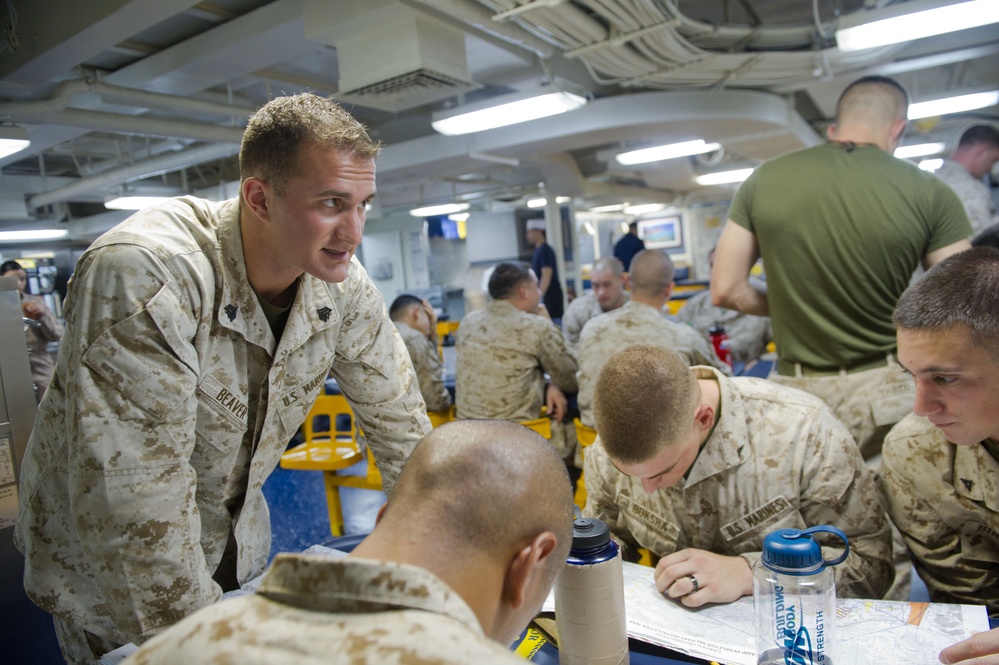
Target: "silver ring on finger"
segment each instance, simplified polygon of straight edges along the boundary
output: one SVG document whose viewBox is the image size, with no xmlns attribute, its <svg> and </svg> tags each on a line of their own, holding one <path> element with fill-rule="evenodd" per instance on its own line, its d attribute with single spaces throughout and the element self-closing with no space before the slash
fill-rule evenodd
<svg viewBox="0 0 999 665">
<path fill-rule="evenodd" d="M 692 574 L 687 576 L 690 581 L 691 581 L 693 589 L 692 589 L 691 593 L 696 593 L 699 589 L 699 584 L 695 576 Z"/>
</svg>

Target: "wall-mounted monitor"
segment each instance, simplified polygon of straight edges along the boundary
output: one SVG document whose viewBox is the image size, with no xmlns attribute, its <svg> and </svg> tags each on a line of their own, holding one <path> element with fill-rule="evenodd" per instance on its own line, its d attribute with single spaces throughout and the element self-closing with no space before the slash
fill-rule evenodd
<svg viewBox="0 0 999 665">
<path fill-rule="evenodd" d="M 681 215 L 671 215 L 667 216 L 642 219 L 637 222 L 638 235 L 644 242 L 646 248 L 677 248 L 683 246 Z"/>
</svg>

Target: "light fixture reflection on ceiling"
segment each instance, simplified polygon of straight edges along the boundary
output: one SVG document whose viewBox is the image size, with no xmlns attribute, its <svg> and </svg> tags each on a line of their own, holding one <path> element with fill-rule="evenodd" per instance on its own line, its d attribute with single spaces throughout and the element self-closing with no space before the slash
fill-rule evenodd
<svg viewBox="0 0 999 665">
<path fill-rule="evenodd" d="M 716 151 L 722 147 L 717 143 L 707 143 L 702 139 L 693 140 L 641 149 L 620 153 L 615 156 L 615 160 L 622 165 L 633 165 Z"/>
<path fill-rule="evenodd" d="M 119 196 L 106 201 L 104 204 L 106 209 L 119 210 L 140 210 L 162 204 L 174 197 L 152 196 Z"/>
<path fill-rule="evenodd" d="M 0 126 L 0 159 L 21 151 L 28 147 L 31 143 L 26 130 L 17 126 Z"/>
<path fill-rule="evenodd" d="M 946 148 L 946 144 L 942 142 L 935 142 L 933 143 L 916 144 L 897 147 L 894 152 L 894 156 L 901 159 L 907 159 L 943 153 Z"/>
<path fill-rule="evenodd" d="M 962 2 L 944 2 L 940 0 L 914 0 L 864 12 L 857 12 L 841 17 L 837 23 L 836 39 L 838 48 L 842 51 L 854 51 L 918 39 L 999 22 L 999 3 L 994 0 L 974 0 Z"/>
<path fill-rule="evenodd" d="M 36 230 L 12 231 L 0 232 L 0 242 L 25 241 L 34 241 L 59 239 L 68 236 L 68 231 L 64 229 L 40 229 Z"/>
<path fill-rule="evenodd" d="M 911 120 L 979 109 L 999 104 L 999 90 L 968 94 L 911 104 L 908 109 L 908 119 Z"/>
<path fill-rule="evenodd" d="M 465 202 L 452 203 L 423 207 L 409 210 L 409 214 L 415 217 L 428 217 L 446 215 L 463 212 L 469 209 L 470 204 Z"/>
<path fill-rule="evenodd" d="M 740 183 L 747 179 L 754 169 L 748 168 L 712 173 L 698 176 L 694 179 L 698 184 L 703 186 L 727 184 Z"/>
<path fill-rule="evenodd" d="M 624 208 L 623 212 L 628 215 L 638 215 L 655 212 L 659 212 L 665 208 L 665 205 L 660 203 L 653 203 L 649 204 L 640 204 L 628 206 Z"/>
<path fill-rule="evenodd" d="M 431 126 L 439 133 L 450 136 L 467 134 L 506 126 L 559 114 L 579 108 L 586 104 L 586 98 L 563 91 L 537 95 L 533 91 L 531 96 L 525 98 L 523 93 L 508 95 L 442 112 L 433 113 Z"/>
<path fill-rule="evenodd" d="M 938 170 L 943 164 L 944 159 L 940 158 L 938 159 L 923 160 L 917 165 L 921 170 L 928 171 L 932 172 Z"/>
</svg>

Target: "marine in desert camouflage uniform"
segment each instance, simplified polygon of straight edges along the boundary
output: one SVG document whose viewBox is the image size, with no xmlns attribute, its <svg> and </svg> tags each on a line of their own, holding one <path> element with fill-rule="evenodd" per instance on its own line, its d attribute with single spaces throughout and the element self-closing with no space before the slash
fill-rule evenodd
<svg viewBox="0 0 999 665">
<path fill-rule="evenodd" d="M 363 229 L 364 207 L 374 194 L 374 157 L 379 149 L 355 120 L 333 103 L 311 94 L 272 100 L 252 117 L 241 148 L 241 198 L 220 203 L 185 197 L 139 213 L 98 239 L 80 260 L 66 301 L 66 331 L 50 392 L 39 411 L 21 470 L 21 507 L 15 541 L 26 557 L 25 587 L 31 600 L 54 615 L 66 661 L 90 663 L 109 645 L 144 640 L 264 571 L 270 547 L 269 515 L 261 488 L 321 389 L 330 368 L 368 437 L 388 491 L 416 442 L 429 428 L 406 349 L 388 318 L 382 298 L 353 255 Z"/>
<path fill-rule="evenodd" d="M 687 325 L 671 322 L 663 317 L 662 310 L 672 294 L 674 267 L 668 255 L 659 250 L 641 250 L 632 260 L 629 278 L 632 285 L 632 299 L 618 309 L 595 318 L 586 325 L 577 346 L 578 369 L 577 376 L 578 389 L 577 401 L 582 422 L 593 427 L 592 404 L 594 383 L 599 372 L 609 358 L 618 352 L 633 345 L 652 344 L 677 351 L 690 365 L 711 365 L 725 373 L 730 373 L 729 367 L 719 360 L 707 340 Z"/>
<path fill-rule="evenodd" d="M 538 611 L 567 557 L 572 533 L 572 505 L 567 473 L 560 459 L 539 435 L 512 423 L 492 421 L 460 421 L 443 424 L 419 444 L 404 469 L 375 530 L 347 558 L 337 559 L 280 554 L 267 572 L 258 593 L 212 605 L 145 644 L 129 662 L 138 665 L 187 665 L 192 662 L 302 665 L 372 663 L 391 665 L 430 663 L 465 665 L 473 663 L 524 664 L 508 647 Z"/>
<path fill-rule="evenodd" d="M 576 392 L 576 361 L 558 329 L 545 314 L 538 315 L 540 295 L 537 278 L 529 266 L 520 262 L 505 262 L 497 265 L 489 280 L 490 302 L 486 308 L 465 314 L 456 333 L 456 402 L 458 418 L 493 419 L 521 421 L 538 419 L 542 405 L 547 406 L 549 416 L 560 421 L 566 410 L 565 392 Z M 544 375 L 546 371 L 552 378 L 546 389 Z"/>
<path fill-rule="evenodd" d="M 603 257 L 593 264 L 590 276 L 592 291 L 577 298 L 571 302 L 563 315 L 561 324 L 563 335 L 570 347 L 574 349 L 579 340 L 580 335 L 586 323 L 593 318 L 605 312 L 615 310 L 630 300 L 630 295 L 625 289 L 626 278 L 623 272 L 623 266 L 616 257 Z"/>
<path fill-rule="evenodd" d="M 411 295 L 402 295 L 395 299 L 389 309 L 389 314 L 405 344 L 416 373 L 422 395 L 429 411 L 442 411 L 449 408 L 452 402 L 452 398 L 445 385 L 443 376 L 444 366 L 436 342 L 436 316 L 430 303 L 419 299 Z"/>
<path fill-rule="evenodd" d="M 690 369 L 678 354 L 658 347 L 638 346 L 623 351 L 609 361 L 597 380 L 594 408 L 599 439 L 586 453 L 585 474 L 588 499 L 583 514 L 603 519 L 627 550 L 645 546 L 658 562 L 655 573 L 658 589 L 694 608 L 708 602 L 730 602 L 752 593 L 752 564 L 760 557 L 764 536 L 776 529 L 830 524 L 844 530 L 850 541 L 850 556 L 833 570 L 839 596 L 879 599 L 892 583 L 891 537 L 871 472 L 865 465 L 850 434 L 822 401 L 806 393 L 753 378 L 728 378 L 708 366 Z M 831 541 L 822 548 L 829 558 L 843 548 Z"/>
<path fill-rule="evenodd" d="M 993 619 L 999 618 L 999 317 L 999 249 L 980 247 L 942 261 L 911 286 L 900 299 L 894 315 L 898 338 L 899 362 L 915 376 L 916 396 L 914 412 L 894 427 L 885 439 L 879 484 L 889 515 L 902 534 L 917 570 L 935 602 L 986 604 Z"/>
</svg>

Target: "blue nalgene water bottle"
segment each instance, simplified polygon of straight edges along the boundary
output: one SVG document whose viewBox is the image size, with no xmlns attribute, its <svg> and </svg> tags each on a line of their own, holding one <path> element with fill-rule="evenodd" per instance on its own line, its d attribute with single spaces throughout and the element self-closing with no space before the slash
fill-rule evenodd
<svg viewBox="0 0 999 665">
<path fill-rule="evenodd" d="M 555 588 L 556 618 L 558 636 L 560 665 L 629 665 L 629 655 L 624 600 L 622 561 L 618 547 L 610 538 L 610 531 L 605 523 L 596 518 L 579 518 L 574 521 L 573 541 L 567 563 L 558 577 Z"/>
<path fill-rule="evenodd" d="M 830 567 L 845 560 L 850 550 L 847 536 L 835 526 L 821 525 L 803 530 L 783 529 L 770 533 L 764 540 L 762 557 L 754 567 L 754 603 L 755 607 L 758 663 L 764 665 L 838 665 L 835 655 L 835 625 L 836 599 L 834 578 Z M 842 540 L 845 548 L 841 556 L 831 561 L 823 561 L 820 543 L 813 537 L 817 533 L 831 533 Z"/>
</svg>

